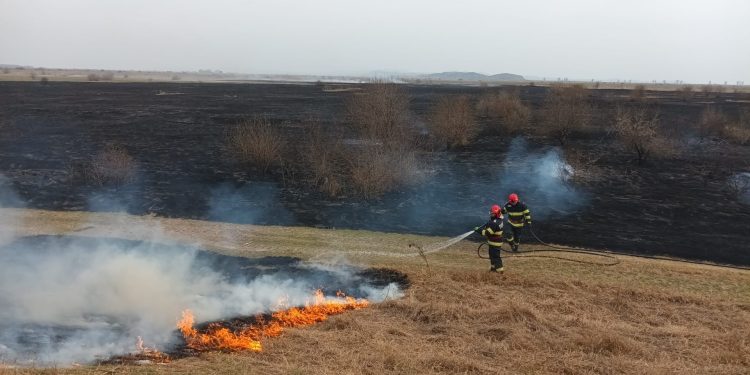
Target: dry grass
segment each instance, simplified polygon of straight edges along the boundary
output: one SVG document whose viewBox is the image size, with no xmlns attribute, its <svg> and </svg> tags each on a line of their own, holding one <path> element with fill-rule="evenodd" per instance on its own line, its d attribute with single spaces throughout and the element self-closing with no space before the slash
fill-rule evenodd
<svg viewBox="0 0 750 375">
<path fill-rule="evenodd" d="M 475 136 L 477 131 L 474 116 L 469 98 L 464 95 L 456 97 L 444 97 L 440 98 L 432 110 L 429 122 L 431 133 L 438 143 L 450 149 L 455 147 L 468 145 Z"/>
<path fill-rule="evenodd" d="M 554 86 L 549 89 L 542 112 L 542 123 L 538 130 L 541 134 L 551 137 L 556 140 L 562 145 L 564 145 L 572 133 L 583 130 L 588 124 L 590 113 L 590 106 L 588 100 L 588 90 L 580 85 L 574 85 L 570 86 Z"/>
<path fill-rule="evenodd" d="M 523 104 L 517 93 L 509 93 L 504 92 L 496 94 L 488 94 L 481 97 L 477 104 L 477 111 L 482 115 L 488 117 L 493 120 L 491 129 L 494 133 L 503 134 L 515 134 L 520 132 L 529 124 L 531 117 L 531 112 L 529 108 Z"/>
<path fill-rule="evenodd" d="M 175 361 L 169 365 L 133 366 L 88 366 L 70 369 L 5 369 L 4 373 L 56 373 L 71 374 L 134 373 L 295 374 L 400 374 L 404 373 L 551 374 L 614 373 L 679 374 L 746 374 L 750 361 L 750 272 L 623 257 L 619 266 L 598 267 L 549 259 L 506 257 L 506 277 L 486 273 L 487 262 L 471 255 L 474 244 L 463 242 L 442 252 L 429 255 L 432 272 L 426 273 L 420 257 L 398 258 L 365 255 L 370 249 L 388 253 L 403 253 L 408 242 L 429 243 L 440 238 L 356 231 L 244 226 L 187 220 L 143 218 L 99 213 L 83 219 L 84 213 L 25 211 L 23 234 L 54 232 L 74 227 L 68 223 L 94 220 L 101 225 L 85 235 L 106 235 L 110 224 L 114 231 L 129 220 L 162 227 L 169 236 L 217 244 L 213 237 L 226 230 L 236 235 L 231 248 L 220 251 L 241 256 L 270 255 L 289 255 L 307 258 L 318 257 L 322 251 L 345 253 L 356 263 L 396 268 L 409 274 L 412 284 L 404 298 L 333 317 L 328 321 L 309 328 L 292 329 L 280 337 L 264 341 L 264 353 L 214 353 Z M 3 209 L 3 216 L 22 211 Z"/>
<path fill-rule="evenodd" d="M 285 141 L 281 132 L 273 125 L 269 119 L 265 117 L 258 116 L 243 121 L 230 131 L 227 142 L 231 154 L 239 162 L 251 165 L 260 169 L 266 173 L 271 167 L 283 165 L 283 154 L 285 146 Z"/>
</svg>

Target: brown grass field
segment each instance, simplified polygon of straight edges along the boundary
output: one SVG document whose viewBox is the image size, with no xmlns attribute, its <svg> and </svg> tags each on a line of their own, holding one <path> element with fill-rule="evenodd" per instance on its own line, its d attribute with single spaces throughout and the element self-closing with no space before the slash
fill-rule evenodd
<svg viewBox="0 0 750 375">
<path fill-rule="evenodd" d="M 255 256 L 284 255 L 320 260 L 343 254 L 354 264 L 394 268 L 407 273 L 413 283 L 404 298 L 336 316 L 313 327 L 291 329 L 280 337 L 266 340 L 263 353 L 213 353 L 177 360 L 165 365 L 87 366 L 63 369 L 14 368 L 0 365 L 1 374 L 211 373 L 216 374 L 401 374 L 407 373 L 486 374 L 746 374 L 750 372 L 750 272 L 666 261 L 621 257 L 619 265 L 603 267 L 543 258 L 505 257 L 506 276 L 486 273 L 487 261 L 476 257 L 474 243 L 465 240 L 444 251 L 427 255 L 429 269 L 421 257 L 389 257 L 382 253 L 408 254 L 408 242 L 428 244 L 445 238 L 358 231 L 240 225 L 118 214 L 2 209 L 0 214 L 23 223 L 17 235 L 58 234 L 126 237 L 140 227 L 159 227 L 167 236 L 231 255 Z"/>
</svg>

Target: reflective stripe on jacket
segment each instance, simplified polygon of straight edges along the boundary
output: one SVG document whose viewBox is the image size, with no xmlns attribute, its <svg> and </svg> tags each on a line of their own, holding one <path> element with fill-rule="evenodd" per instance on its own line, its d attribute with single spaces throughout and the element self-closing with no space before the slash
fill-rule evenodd
<svg viewBox="0 0 750 375">
<path fill-rule="evenodd" d="M 496 218 L 492 217 L 485 225 L 482 230 L 481 234 L 487 238 L 488 245 L 493 246 L 501 246 L 503 241 L 503 222 L 502 218 Z"/>
</svg>

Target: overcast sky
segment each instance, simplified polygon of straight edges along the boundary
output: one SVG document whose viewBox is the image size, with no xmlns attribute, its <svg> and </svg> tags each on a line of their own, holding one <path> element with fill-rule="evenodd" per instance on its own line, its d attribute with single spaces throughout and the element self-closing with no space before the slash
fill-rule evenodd
<svg viewBox="0 0 750 375">
<path fill-rule="evenodd" d="M 210 69 L 246 73 L 335 74 L 360 74 L 376 71 L 416 72 L 473 71 L 491 74 L 506 72 L 538 77 L 584 79 L 683 80 L 689 82 L 750 82 L 750 0 L 615 0 L 521 1 L 475 0 L 453 1 L 421 0 L 298 0 L 237 1 L 141 0 L 0 0 L 0 64 L 16 64 L 48 67 L 157 70 L 187 70 Z"/>
</svg>

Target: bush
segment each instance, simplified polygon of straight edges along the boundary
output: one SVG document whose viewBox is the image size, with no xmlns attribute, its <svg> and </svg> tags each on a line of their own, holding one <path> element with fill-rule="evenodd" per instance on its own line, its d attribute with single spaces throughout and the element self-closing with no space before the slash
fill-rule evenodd
<svg viewBox="0 0 750 375">
<path fill-rule="evenodd" d="M 739 124 L 727 126 L 723 131 L 723 134 L 726 139 L 731 142 L 741 145 L 750 145 L 750 129 L 741 127 Z"/>
<path fill-rule="evenodd" d="M 341 137 L 329 136 L 326 135 L 318 122 L 310 122 L 310 130 L 307 137 L 300 154 L 305 156 L 300 158 L 305 166 L 309 183 L 317 187 L 319 191 L 323 192 L 332 197 L 337 196 L 345 188 L 346 160 L 347 160 Z"/>
<path fill-rule="evenodd" d="M 693 96 L 693 86 L 689 85 L 685 85 L 680 88 L 679 93 L 681 98 L 685 101 L 686 101 L 690 100 Z"/>
<path fill-rule="evenodd" d="M 489 94 L 481 97 L 477 104 L 477 111 L 484 116 L 492 119 L 495 126 L 490 129 L 495 133 L 501 134 L 506 133 L 511 134 L 519 132 L 530 123 L 531 112 L 522 102 L 516 93 L 500 93 L 498 94 Z"/>
<path fill-rule="evenodd" d="M 352 186 L 356 192 L 366 199 L 376 198 L 399 187 L 416 183 L 420 180 L 418 159 L 415 152 L 407 149 L 388 148 L 376 145 L 367 147 L 366 152 L 356 152 L 351 156 L 349 170 Z"/>
<path fill-rule="evenodd" d="M 728 119 L 724 114 L 724 113 L 709 106 L 704 109 L 698 124 L 698 132 L 701 137 L 716 136 L 718 137 L 723 135 L 725 129 L 728 124 Z"/>
<path fill-rule="evenodd" d="M 137 164 L 135 161 L 123 147 L 115 145 L 108 145 L 98 152 L 88 161 L 70 167 L 69 173 L 72 181 L 79 181 L 98 186 L 121 186 L 133 181 L 135 178 L 137 170 Z"/>
<path fill-rule="evenodd" d="M 228 147 L 235 159 L 241 163 L 245 163 L 259 168 L 265 173 L 273 166 L 283 166 L 283 153 L 285 146 L 284 138 L 279 130 L 274 127 L 268 118 L 264 117 L 255 117 L 251 119 L 244 120 L 231 130 L 228 139 Z"/>
<path fill-rule="evenodd" d="M 468 145 L 476 134 L 476 124 L 470 102 L 468 96 L 459 96 L 457 97 L 442 97 L 433 108 L 430 117 L 429 124 L 432 135 L 440 144 L 450 148 Z"/>
<path fill-rule="evenodd" d="M 40 79 L 40 83 L 43 85 L 48 85 L 49 83 L 49 79 L 47 77 L 43 77 Z"/>
<path fill-rule="evenodd" d="M 87 75 L 87 80 L 90 81 L 100 81 L 101 79 L 101 77 L 97 74 L 91 73 Z"/>
<path fill-rule="evenodd" d="M 614 130 L 619 140 L 625 148 L 630 150 L 635 154 L 637 162 L 640 166 L 653 156 L 667 156 L 671 154 L 674 149 L 667 139 L 658 132 L 658 114 L 651 114 L 644 106 L 636 109 L 630 109 L 618 108 L 616 119 L 614 126 Z"/>
<path fill-rule="evenodd" d="M 101 80 L 107 81 L 111 81 L 114 80 L 114 74 L 111 72 L 106 72 L 108 73 L 104 73 L 100 76 Z"/>
<path fill-rule="evenodd" d="M 641 101 L 645 99 L 646 92 L 646 88 L 644 85 L 640 84 L 635 86 L 633 90 L 631 92 L 631 99 L 634 101 Z"/>
<path fill-rule="evenodd" d="M 574 85 L 572 86 L 554 86 L 548 92 L 542 111 L 543 121 L 539 130 L 542 134 L 555 138 L 562 146 L 566 143 L 569 137 L 573 132 L 581 130 L 586 127 L 590 113 L 590 109 L 587 97 L 589 92 L 582 85 Z"/>
<path fill-rule="evenodd" d="M 366 139 L 379 141 L 388 144 L 402 144 L 411 140 L 409 122 L 410 115 L 409 108 L 410 99 L 403 89 L 393 83 L 375 82 L 365 85 L 363 92 L 354 94 L 346 101 L 346 112 L 348 121 L 358 134 Z"/>
</svg>

